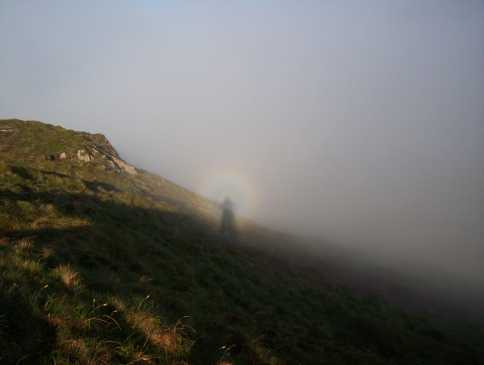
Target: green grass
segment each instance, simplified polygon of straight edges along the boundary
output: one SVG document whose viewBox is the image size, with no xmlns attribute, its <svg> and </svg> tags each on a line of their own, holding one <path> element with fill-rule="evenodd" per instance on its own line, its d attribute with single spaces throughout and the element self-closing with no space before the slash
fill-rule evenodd
<svg viewBox="0 0 484 365">
<path fill-rule="evenodd" d="M 425 318 L 409 315 L 376 299 L 356 297 L 343 288 L 325 284 L 311 272 L 289 265 L 286 261 L 242 244 L 251 237 L 240 231 L 239 243 L 231 242 L 218 234 L 216 208 L 214 204 L 163 179 L 142 171 L 134 176 L 105 169 L 102 158 L 86 164 L 74 159 L 49 161 L 46 156 L 66 152 L 74 156 L 76 150 L 105 142 L 103 137 L 74 132 L 36 122 L 9 120 L 0 124 L 16 130 L 0 138 L 0 364 L 214 364 L 224 362 L 236 364 L 479 364 L 480 348 L 464 337 L 445 332 Z M 481 333 L 474 333 L 478 339 L 484 339 Z"/>
</svg>

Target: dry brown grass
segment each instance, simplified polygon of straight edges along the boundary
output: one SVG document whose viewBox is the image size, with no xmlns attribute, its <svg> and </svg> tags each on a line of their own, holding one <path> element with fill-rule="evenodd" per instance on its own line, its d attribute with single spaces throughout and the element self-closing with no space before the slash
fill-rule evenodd
<svg viewBox="0 0 484 365">
<path fill-rule="evenodd" d="M 118 297 L 111 297 L 109 301 L 119 312 L 124 312 L 126 309 L 126 305 L 123 300 L 122 300 Z"/>
<path fill-rule="evenodd" d="M 183 333 L 184 328 L 182 324 L 178 322 L 174 327 L 162 326 L 158 318 L 150 313 L 143 311 L 136 311 L 127 313 L 126 317 L 128 322 L 131 326 L 144 334 L 147 340 L 153 345 L 161 349 L 165 352 L 172 354 L 174 354 L 182 350 L 184 340 L 182 331 Z"/>
<path fill-rule="evenodd" d="M 17 267 L 25 272 L 29 273 L 30 274 L 37 274 L 41 272 L 41 266 L 39 262 L 33 260 L 20 258 L 16 261 L 17 263 Z"/>
<path fill-rule="evenodd" d="M 32 251 L 33 247 L 33 245 L 32 240 L 31 240 L 27 238 L 21 238 L 15 245 L 15 250 L 20 253 L 20 252 L 27 253 Z"/>
<path fill-rule="evenodd" d="M 178 349 L 180 340 L 177 336 L 176 332 L 172 329 L 165 329 L 160 332 L 155 332 L 157 333 L 152 334 L 150 339 L 153 344 L 157 346 L 170 353 L 176 353 Z"/>
<path fill-rule="evenodd" d="M 66 353 L 70 354 L 82 361 L 83 363 L 87 363 L 89 359 L 89 351 L 83 339 L 70 339 L 72 340 L 65 341 L 62 345 L 62 347 Z"/>
<path fill-rule="evenodd" d="M 95 343 L 93 347 L 88 345 L 83 339 L 71 339 L 65 341 L 61 343 L 61 347 L 65 353 L 69 354 L 69 356 L 76 359 L 80 362 L 75 362 L 84 365 L 107 365 L 112 364 L 113 357 L 112 350 L 109 346 L 106 346 L 106 342 L 102 341 Z"/>
<path fill-rule="evenodd" d="M 47 320 L 49 324 L 55 327 L 59 327 L 64 326 L 66 325 L 66 321 L 62 318 L 58 316 L 53 315 L 49 313 L 47 317 Z"/>
<path fill-rule="evenodd" d="M 146 365 L 150 365 L 155 364 L 156 357 L 151 356 L 146 354 L 142 352 L 138 352 L 134 354 L 133 358 L 129 363 L 128 365 L 141 364 Z"/>
<path fill-rule="evenodd" d="M 80 286 L 81 285 L 81 281 L 80 277 L 78 273 L 72 269 L 70 265 L 61 265 L 59 266 L 53 270 L 55 276 L 56 276 L 63 282 L 65 286 L 71 289 L 73 289 Z"/>
<path fill-rule="evenodd" d="M 41 258 L 43 259 L 47 259 L 52 256 L 53 256 L 55 252 L 52 248 L 48 247 L 42 247 L 40 254 Z"/>
</svg>

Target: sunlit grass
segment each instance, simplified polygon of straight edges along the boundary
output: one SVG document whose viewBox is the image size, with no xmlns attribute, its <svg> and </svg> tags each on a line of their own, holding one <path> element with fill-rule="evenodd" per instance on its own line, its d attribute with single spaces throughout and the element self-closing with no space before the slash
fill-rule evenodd
<svg viewBox="0 0 484 365">
<path fill-rule="evenodd" d="M 73 289 L 80 286 L 81 284 L 81 280 L 79 274 L 80 273 L 75 272 L 70 265 L 60 265 L 60 266 L 54 269 L 53 271 L 53 275 L 59 278 L 66 287 L 70 289 Z"/>
</svg>

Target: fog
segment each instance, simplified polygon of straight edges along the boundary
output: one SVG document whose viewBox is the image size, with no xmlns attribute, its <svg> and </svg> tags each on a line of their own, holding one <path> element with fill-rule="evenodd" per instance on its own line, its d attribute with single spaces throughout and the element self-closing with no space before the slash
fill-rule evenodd
<svg viewBox="0 0 484 365">
<path fill-rule="evenodd" d="M 0 117 L 42 120 L 69 128 L 104 133 L 126 160 L 218 201 L 228 194 L 238 207 L 237 212 L 275 229 L 324 239 L 362 250 L 383 262 L 394 263 L 411 268 L 425 268 L 448 274 L 468 284 L 484 287 L 482 269 L 484 255 L 484 1 L 409 0 L 393 1 L 158 1 L 39 1 L 0 0 Z"/>
</svg>

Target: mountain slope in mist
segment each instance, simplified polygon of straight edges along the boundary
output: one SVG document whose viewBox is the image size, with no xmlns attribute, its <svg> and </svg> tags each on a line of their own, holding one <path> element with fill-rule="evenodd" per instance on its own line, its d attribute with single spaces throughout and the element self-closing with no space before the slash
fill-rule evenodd
<svg viewBox="0 0 484 365">
<path fill-rule="evenodd" d="M 237 241 L 221 235 L 218 230 L 220 213 L 217 205 L 166 180 L 126 164 L 104 136 L 72 131 L 38 122 L 3 119 L 0 123 L 0 363 L 6 364 L 366 364 L 479 364 L 481 347 L 473 344 L 484 338 L 477 330 L 471 338 L 442 330 L 424 318 L 409 315 L 374 298 L 361 298 L 331 282 L 331 277 L 322 278 L 321 271 L 308 270 L 283 257 L 257 248 L 257 241 L 277 242 L 281 237 L 252 223 L 240 221 Z"/>
</svg>

